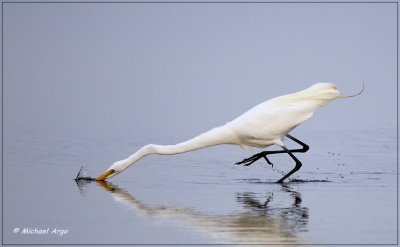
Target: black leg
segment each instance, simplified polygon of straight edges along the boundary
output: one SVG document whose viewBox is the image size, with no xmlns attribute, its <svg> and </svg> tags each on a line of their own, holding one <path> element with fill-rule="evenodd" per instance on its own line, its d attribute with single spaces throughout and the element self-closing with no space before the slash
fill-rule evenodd
<svg viewBox="0 0 400 247">
<path fill-rule="evenodd" d="M 267 157 L 267 155 L 273 154 L 286 153 L 286 151 L 284 150 L 276 150 L 272 151 L 264 151 L 254 155 L 248 158 L 236 163 L 238 165 L 243 164 L 244 166 L 248 166 L 255 162 L 256 161 L 261 158 L 263 158 L 269 163 L 267 164 L 273 165 L 272 162 L 269 161 Z M 297 152 L 304 153 L 308 151 L 309 150 L 309 146 L 299 140 L 288 134 L 286 136 L 290 139 L 297 143 L 301 145 L 303 147 L 300 149 L 298 149 L 288 150 L 292 153 Z"/>
<path fill-rule="evenodd" d="M 303 142 L 288 134 L 286 136 L 290 139 L 297 143 L 301 145 L 302 147 L 301 149 L 297 149 L 298 152 L 307 152 L 309 150 L 309 146 Z M 292 150 L 291 152 L 293 152 Z"/>
<path fill-rule="evenodd" d="M 302 165 L 302 163 L 294 156 L 290 150 L 289 150 L 284 146 L 281 147 L 283 148 L 285 152 L 287 152 L 296 163 L 294 168 L 287 174 L 279 180 L 278 179 L 277 183 L 283 183 L 283 181 L 294 173 L 299 170 Z"/>
</svg>

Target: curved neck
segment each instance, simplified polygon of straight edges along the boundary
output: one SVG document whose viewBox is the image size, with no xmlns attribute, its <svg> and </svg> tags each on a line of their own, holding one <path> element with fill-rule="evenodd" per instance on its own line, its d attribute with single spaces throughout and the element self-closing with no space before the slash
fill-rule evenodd
<svg viewBox="0 0 400 247">
<path fill-rule="evenodd" d="M 222 126 L 210 130 L 191 139 L 184 142 L 173 145 L 158 145 L 152 144 L 146 145 L 141 148 L 135 153 L 130 156 L 126 159 L 126 168 L 133 164 L 142 158 L 151 154 L 169 155 L 183 153 L 193 151 L 199 149 L 216 145 L 225 144 L 234 144 L 236 138 L 234 134 L 227 129 Z"/>
</svg>

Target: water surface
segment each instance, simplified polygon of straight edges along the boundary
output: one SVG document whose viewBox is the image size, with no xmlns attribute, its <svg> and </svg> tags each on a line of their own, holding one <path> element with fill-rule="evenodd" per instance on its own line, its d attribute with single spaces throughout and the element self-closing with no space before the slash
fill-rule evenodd
<svg viewBox="0 0 400 247">
<path fill-rule="evenodd" d="M 278 171 L 286 172 L 292 168 L 293 162 L 284 155 L 270 156 L 274 169 L 261 160 L 248 167 L 233 165 L 238 161 L 259 150 L 243 150 L 234 146 L 220 146 L 173 156 L 149 156 L 108 182 L 77 183 L 73 180 L 83 161 L 87 162 L 90 175 L 99 175 L 108 165 L 101 154 L 107 153 L 112 157 L 126 155 L 147 142 L 148 137 L 135 138 L 123 131 L 119 132 L 90 133 L 41 131 L 25 129 L 6 132 L 4 159 L 4 243 L 13 244 L 33 243 L 116 244 L 208 244 L 215 243 L 238 244 L 372 244 L 390 244 L 396 242 L 396 159 L 394 129 L 380 129 L 378 141 L 372 144 L 369 140 L 370 131 L 333 132 L 329 137 L 329 145 L 325 141 L 326 133 L 317 131 L 307 133 L 299 131 L 298 135 L 306 135 L 306 142 L 312 147 L 307 154 L 296 154 L 303 162 L 303 168 L 293 176 L 294 181 L 282 185 L 274 183 L 281 175 Z M 69 230 L 67 234 L 22 234 L 24 228 Z M 169 143 L 160 137 L 159 143 Z M 15 228 L 21 229 L 17 234 L 13 232 Z"/>
</svg>

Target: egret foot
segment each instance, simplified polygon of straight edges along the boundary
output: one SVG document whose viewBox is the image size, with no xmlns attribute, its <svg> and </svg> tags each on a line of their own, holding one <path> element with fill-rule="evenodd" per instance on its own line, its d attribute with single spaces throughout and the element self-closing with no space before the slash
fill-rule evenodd
<svg viewBox="0 0 400 247">
<path fill-rule="evenodd" d="M 267 155 L 265 155 L 264 158 L 267 162 L 270 166 L 271 164 L 271 168 L 273 168 L 273 164 L 267 157 Z"/>
<path fill-rule="evenodd" d="M 254 155 L 239 162 L 238 162 L 234 164 L 239 165 L 243 164 L 244 166 L 248 166 L 255 162 L 256 161 L 262 158 L 264 158 L 271 167 L 273 167 L 273 163 L 267 158 L 268 153 L 266 152 L 261 152 L 259 153 Z"/>
<path fill-rule="evenodd" d="M 300 153 L 304 153 L 308 151 L 309 150 L 309 146 L 299 140 L 288 134 L 286 136 L 290 139 L 297 143 L 301 145 L 302 147 L 301 149 L 297 149 L 289 150 L 284 146 L 280 146 L 284 149 L 282 150 L 264 151 L 254 155 L 248 158 L 236 163 L 238 165 L 243 164 L 244 166 L 248 166 L 255 162 L 256 161 L 261 158 L 264 158 L 267 162 L 267 163 L 273 167 L 273 163 L 267 158 L 267 155 L 276 154 L 286 153 L 290 155 L 292 159 L 296 162 L 296 164 L 293 170 L 292 170 L 287 174 L 279 180 L 278 179 L 277 183 L 281 183 L 290 176 L 294 173 L 299 170 L 302 165 L 302 164 L 292 153 L 298 152 Z"/>
</svg>

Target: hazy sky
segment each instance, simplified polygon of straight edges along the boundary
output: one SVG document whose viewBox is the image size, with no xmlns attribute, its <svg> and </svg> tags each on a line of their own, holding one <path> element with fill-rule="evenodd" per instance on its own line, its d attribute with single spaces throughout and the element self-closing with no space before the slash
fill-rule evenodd
<svg viewBox="0 0 400 247">
<path fill-rule="evenodd" d="M 303 89 L 317 82 L 336 82 L 341 92 L 352 93 L 360 90 L 364 81 L 366 89 L 361 97 L 333 102 L 318 112 L 305 128 L 360 128 L 396 126 L 396 3 L 391 3 L 279 4 L 268 3 L 258 4 L 78 4 L 48 4 L 4 3 L 4 118 L 5 130 L 17 126 L 41 126 L 45 128 L 79 128 L 83 130 L 115 128 L 123 128 L 140 133 L 154 129 L 162 129 L 167 132 L 176 132 L 195 123 L 200 127 L 193 132 L 202 131 L 229 121 L 259 103 L 273 97 Z"/>
</svg>

